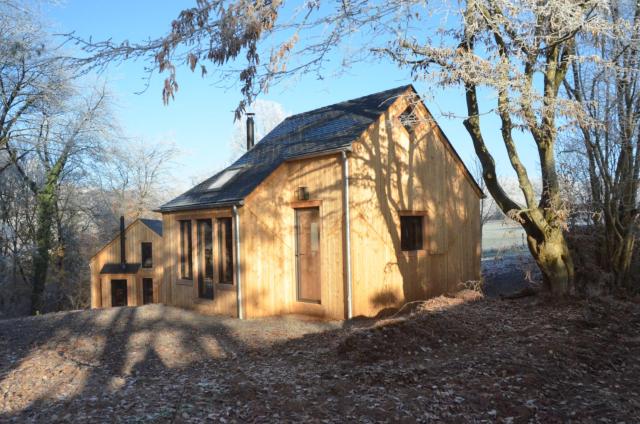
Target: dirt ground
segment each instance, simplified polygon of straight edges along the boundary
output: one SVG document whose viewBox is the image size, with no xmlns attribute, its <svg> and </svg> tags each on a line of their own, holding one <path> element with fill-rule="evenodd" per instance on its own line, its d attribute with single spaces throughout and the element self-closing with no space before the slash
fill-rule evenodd
<svg viewBox="0 0 640 424">
<path fill-rule="evenodd" d="M 535 297 L 509 301 L 478 298 L 469 291 L 463 296 L 436 298 L 418 306 L 411 314 L 384 320 L 356 320 L 344 323 L 322 323 L 290 317 L 249 321 L 203 316 L 184 310 L 158 305 L 53 314 L 39 317 L 0 321 L 0 422 L 302 422 L 555 422 L 640 422 L 640 304 L 611 300 L 554 304 Z"/>
<path fill-rule="evenodd" d="M 498 297 L 502 295 L 509 295 L 521 290 L 527 286 L 534 287 L 540 287 L 542 279 L 540 271 L 529 253 L 517 252 L 503 255 L 488 256 L 482 258 L 481 264 L 483 283 L 482 289 L 484 294 L 489 297 Z"/>
</svg>

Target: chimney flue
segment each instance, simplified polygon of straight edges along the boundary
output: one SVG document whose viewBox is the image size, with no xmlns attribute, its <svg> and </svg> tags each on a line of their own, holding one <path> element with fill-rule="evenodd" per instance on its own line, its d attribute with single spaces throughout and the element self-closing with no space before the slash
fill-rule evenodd
<svg viewBox="0 0 640 424">
<path fill-rule="evenodd" d="M 253 147 L 255 143 L 255 141 L 254 136 L 255 138 L 254 129 L 254 113 L 247 113 L 247 118 L 246 122 L 247 130 L 247 151 L 251 150 Z"/>
<path fill-rule="evenodd" d="M 126 263 L 125 240 L 125 220 L 124 216 L 120 216 L 120 253 L 121 259 L 120 257 L 121 267 L 123 271 L 126 267 Z"/>
</svg>

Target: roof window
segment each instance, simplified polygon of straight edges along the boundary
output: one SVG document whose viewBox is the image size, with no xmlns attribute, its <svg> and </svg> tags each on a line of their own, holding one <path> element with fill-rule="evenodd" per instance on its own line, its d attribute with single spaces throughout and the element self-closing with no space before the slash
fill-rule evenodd
<svg viewBox="0 0 640 424">
<path fill-rule="evenodd" d="M 223 172 L 209 185 L 208 190 L 216 190 L 222 188 L 226 184 L 240 172 L 243 168 L 236 168 L 234 169 L 228 169 Z"/>
</svg>

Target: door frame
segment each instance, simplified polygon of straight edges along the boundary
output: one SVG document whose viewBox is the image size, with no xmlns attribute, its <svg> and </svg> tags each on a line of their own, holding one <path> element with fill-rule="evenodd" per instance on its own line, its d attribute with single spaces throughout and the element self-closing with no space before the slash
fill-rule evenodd
<svg viewBox="0 0 640 424">
<path fill-rule="evenodd" d="M 156 303 L 154 301 L 155 294 L 154 283 L 154 279 L 151 277 L 141 277 L 142 293 L 142 300 L 141 305 L 150 304 Z M 150 302 L 146 303 L 145 302 L 145 280 L 149 281 L 151 285 L 151 297 Z"/>
<path fill-rule="evenodd" d="M 321 202 L 317 201 L 302 201 L 293 203 L 294 219 L 294 246 L 295 276 L 295 295 L 296 301 L 303 303 L 321 305 L 322 303 L 323 274 L 322 253 L 323 228 L 322 221 L 322 213 Z M 320 299 L 316 300 L 310 299 L 305 299 L 300 296 L 300 277 L 299 254 L 299 234 L 298 211 L 307 209 L 317 209 L 318 213 L 318 230 L 319 234 L 318 241 L 318 265 L 319 273 L 318 277 L 320 288 Z"/>
<path fill-rule="evenodd" d="M 115 281 L 119 282 L 124 282 L 124 289 L 125 293 L 124 298 L 124 305 L 117 305 L 116 307 L 129 306 L 129 278 L 115 278 L 110 278 L 109 283 L 110 281 L 110 293 L 111 307 L 114 307 L 114 286 L 113 282 Z"/>
</svg>

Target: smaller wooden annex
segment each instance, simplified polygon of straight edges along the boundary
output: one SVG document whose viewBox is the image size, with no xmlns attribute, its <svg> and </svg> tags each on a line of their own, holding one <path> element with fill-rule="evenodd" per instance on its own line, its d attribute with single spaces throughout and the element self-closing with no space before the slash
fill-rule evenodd
<svg viewBox="0 0 640 424">
<path fill-rule="evenodd" d="M 116 306 L 135 306 L 152 303 L 160 303 L 165 301 L 162 291 L 162 280 L 163 276 L 162 221 L 149 219 L 137 219 L 125 228 L 124 217 L 120 217 L 120 233 L 96 253 L 90 260 L 91 280 L 91 308 L 96 308 Z"/>
</svg>

